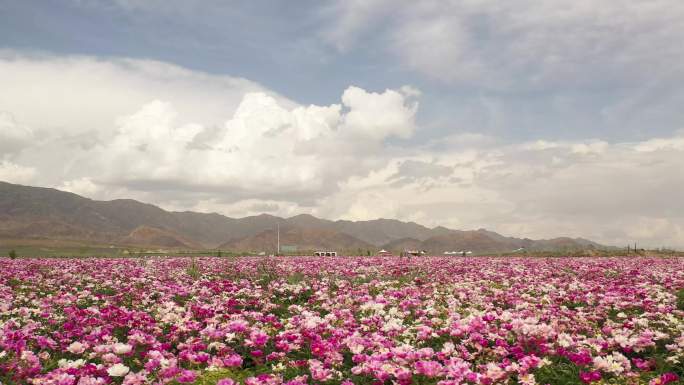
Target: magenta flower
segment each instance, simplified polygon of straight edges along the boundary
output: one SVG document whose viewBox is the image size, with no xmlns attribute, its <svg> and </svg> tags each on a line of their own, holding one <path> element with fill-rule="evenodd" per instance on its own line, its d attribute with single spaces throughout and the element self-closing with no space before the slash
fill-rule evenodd
<svg viewBox="0 0 684 385">
<path fill-rule="evenodd" d="M 597 370 L 598 371 L 584 372 L 580 372 L 579 378 L 580 376 L 581 381 L 587 384 L 594 382 L 600 381 L 602 377 L 601 372 Z"/>
<path fill-rule="evenodd" d="M 242 364 L 243 360 L 241 356 L 237 354 L 233 354 L 228 357 L 223 359 L 224 366 L 225 365 L 229 367 L 240 367 Z"/>
<path fill-rule="evenodd" d="M 517 378 L 521 383 L 534 384 L 536 369 L 562 356 L 580 368 L 579 380 L 589 385 L 599 382 L 604 375 L 625 383 L 654 369 L 653 350 L 672 363 L 684 354 L 684 337 L 680 336 L 682 314 L 672 294 L 684 288 L 684 258 L 474 258 L 470 259 L 431 257 L 404 259 L 386 257 L 356 258 L 196 258 L 194 265 L 203 272 L 198 278 L 188 275 L 189 258 L 115 259 L 0 259 L 0 373 L 10 373 L 9 383 L 52 385 L 127 385 L 191 383 L 211 368 L 241 368 L 247 361 L 271 372 L 248 379 L 251 385 L 300 385 L 313 382 L 345 382 L 344 375 L 357 376 L 363 383 L 391 382 L 408 385 L 421 375 L 440 385 L 471 384 L 502 384 Z M 665 373 L 651 380 L 651 385 L 671 384 L 680 381 L 675 373 Z M 234 380 L 224 379 L 221 385 L 237 385 Z M 267 285 L 263 279 L 265 270 L 270 278 Z"/>
<path fill-rule="evenodd" d="M 179 383 L 192 383 L 196 380 L 197 376 L 196 372 L 191 370 L 182 370 L 180 374 L 176 379 Z"/>
<path fill-rule="evenodd" d="M 415 368 L 417 373 L 429 377 L 437 377 L 440 373 L 442 369 L 442 365 L 435 361 L 419 361 L 415 363 Z"/>
</svg>

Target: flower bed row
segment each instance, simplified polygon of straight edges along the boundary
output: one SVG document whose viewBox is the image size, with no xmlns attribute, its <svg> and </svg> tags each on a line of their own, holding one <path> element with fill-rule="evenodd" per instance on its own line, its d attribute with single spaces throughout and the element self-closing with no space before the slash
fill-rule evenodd
<svg viewBox="0 0 684 385">
<path fill-rule="evenodd" d="M 681 384 L 684 370 L 684 259 L 617 258 L 547 259 L 525 258 L 333 258 L 291 257 L 279 258 L 26 259 L 0 261 L 0 383 L 45 385 L 146 384 L 337 384 L 603 384 Z"/>
</svg>

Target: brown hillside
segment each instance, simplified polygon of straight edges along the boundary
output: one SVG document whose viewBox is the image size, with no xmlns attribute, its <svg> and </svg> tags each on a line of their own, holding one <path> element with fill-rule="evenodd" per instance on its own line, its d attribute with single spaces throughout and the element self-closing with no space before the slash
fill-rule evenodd
<svg viewBox="0 0 684 385">
<path fill-rule="evenodd" d="M 324 249 L 337 251 L 341 253 L 346 252 L 351 252 L 356 253 L 360 249 L 365 253 L 366 249 L 372 252 L 377 248 L 375 246 L 355 238 L 347 234 L 328 229 L 312 228 L 290 227 L 291 228 L 281 229 L 280 236 L 280 245 L 296 246 L 299 251 Z M 231 241 L 225 243 L 220 246 L 221 249 L 240 251 L 256 251 L 275 252 L 277 243 L 277 233 L 273 230 L 268 230 L 255 235 Z"/>
<path fill-rule="evenodd" d="M 155 246 L 160 247 L 194 249 L 202 248 L 201 246 L 192 241 L 172 232 L 157 228 L 146 226 L 140 226 L 132 231 L 130 234 L 120 240 L 120 243 L 124 244 L 133 245 L 153 247 Z"/>
</svg>

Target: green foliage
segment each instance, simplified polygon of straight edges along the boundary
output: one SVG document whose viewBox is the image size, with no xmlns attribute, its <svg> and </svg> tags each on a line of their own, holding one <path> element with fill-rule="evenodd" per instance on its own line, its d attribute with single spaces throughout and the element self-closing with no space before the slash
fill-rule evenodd
<svg viewBox="0 0 684 385">
<path fill-rule="evenodd" d="M 267 372 L 265 367 L 258 368 L 260 369 L 252 368 L 222 369 L 210 371 L 204 371 L 198 376 L 193 385 L 216 385 L 219 380 L 228 378 L 232 379 L 238 383 L 244 383 L 245 379 Z"/>
<path fill-rule="evenodd" d="M 684 288 L 679 289 L 676 294 L 677 300 L 677 308 L 680 310 L 684 311 Z"/>
<path fill-rule="evenodd" d="M 114 288 L 108 287 L 98 287 L 100 288 L 96 288 L 93 292 L 93 294 L 98 295 L 108 296 L 112 296 L 117 294 L 117 292 Z"/>
<path fill-rule="evenodd" d="M 569 309 L 576 310 L 574 309 L 585 307 L 587 306 L 587 303 L 583 301 L 565 301 L 561 304 L 564 306 L 568 308 Z"/>
<path fill-rule="evenodd" d="M 194 383 L 194 385 L 215 385 L 220 379 L 230 378 L 238 382 L 240 382 L 249 376 L 249 373 L 244 371 L 235 371 L 227 369 L 220 369 L 222 370 L 210 371 L 206 371 L 199 376 Z"/>
<path fill-rule="evenodd" d="M 561 357 L 553 359 L 551 364 L 541 367 L 534 372 L 535 378 L 537 383 L 542 384 L 567 385 L 581 385 L 583 384 L 579 377 L 579 368 L 566 358 L 559 358 Z"/>
<path fill-rule="evenodd" d="M 303 273 L 299 272 L 294 272 L 286 277 L 288 284 L 295 284 L 300 283 L 306 280 L 306 276 Z"/>
<path fill-rule="evenodd" d="M 9 251 L 8 255 L 10 259 L 15 259 L 17 258 L 17 254 L 16 250 L 13 249 Z"/>
<path fill-rule="evenodd" d="M 172 299 L 173 299 L 174 302 L 180 306 L 185 306 L 186 303 L 191 299 L 191 295 L 187 294 L 182 295 L 180 294 L 175 294 Z"/>
<path fill-rule="evenodd" d="M 273 261 L 265 259 L 260 261 L 256 267 L 257 276 L 259 277 L 258 280 L 262 285 L 267 286 L 272 282 L 278 279 L 279 277 L 276 267 Z"/>
<path fill-rule="evenodd" d="M 196 280 L 200 278 L 201 274 L 200 270 L 195 258 L 192 258 L 190 267 L 186 268 L 186 273 L 191 277 Z"/>
</svg>

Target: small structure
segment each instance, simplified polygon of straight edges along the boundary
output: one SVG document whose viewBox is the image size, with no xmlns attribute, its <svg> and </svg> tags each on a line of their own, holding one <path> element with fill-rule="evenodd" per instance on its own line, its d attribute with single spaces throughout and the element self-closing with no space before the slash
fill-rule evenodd
<svg viewBox="0 0 684 385">
<path fill-rule="evenodd" d="M 379 256 L 392 256 L 394 255 L 390 252 L 384 249 L 380 249 L 382 250 L 378 251 L 376 255 Z"/>
<path fill-rule="evenodd" d="M 428 253 L 424 250 L 403 250 L 401 254 L 402 257 L 407 257 L 422 256 L 427 254 Z"/>
<path fill-rule="evenodd" d="M 324 256 L 335 257 L 337 256 L 337 252 L 335 251 L 315 251 L 314 254 L 314 256 Z"/>
</svg>

